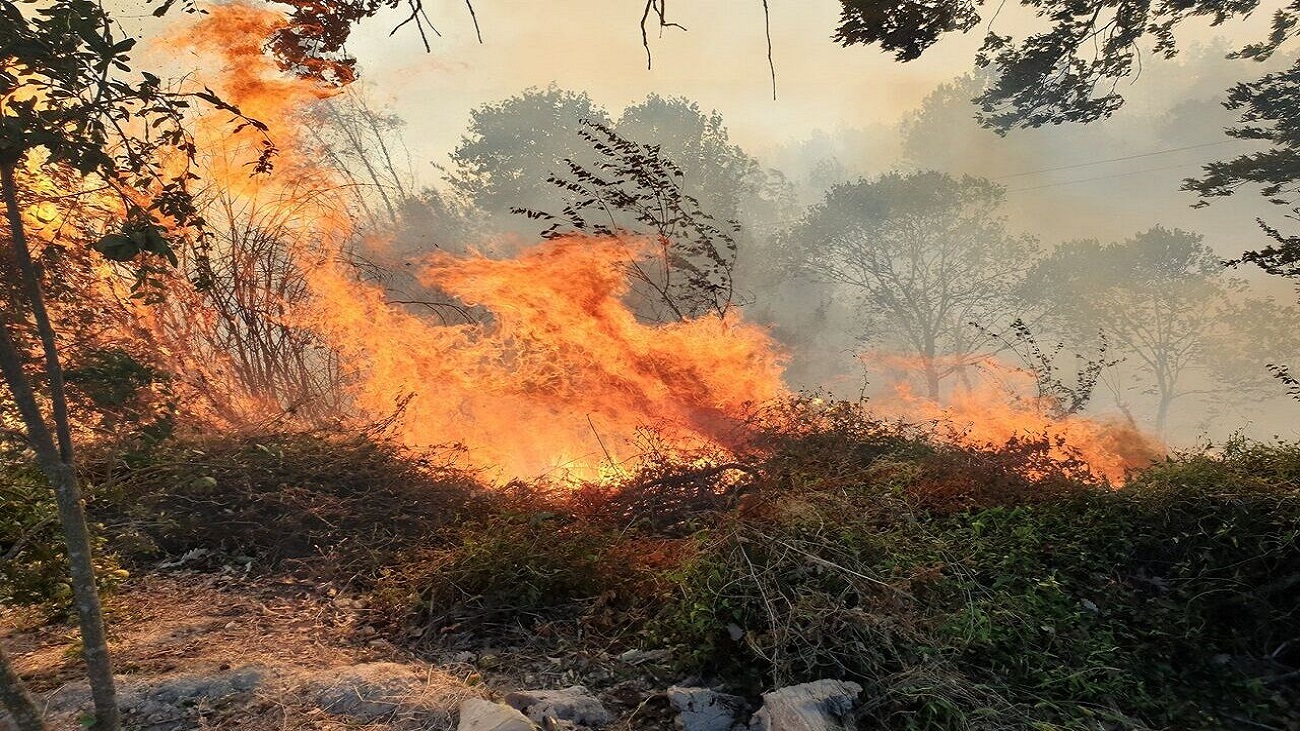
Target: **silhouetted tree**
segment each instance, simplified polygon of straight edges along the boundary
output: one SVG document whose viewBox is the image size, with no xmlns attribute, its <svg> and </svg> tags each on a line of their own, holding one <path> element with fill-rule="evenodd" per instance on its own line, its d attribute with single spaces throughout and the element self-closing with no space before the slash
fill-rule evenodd
<svg viewBox="0 0 1300 731">
<path fill-rule="evenodd" d="M 1284 323 L 1290 313 L 1262 312 L 1262 305 L 1239 296 L 1240 284 L 1226 277 L 1220 260 L 1198 234 L 1156 227 L 1123 242 L 1072 241 L 1060 247 L 1036 268 L 1027 285 L 1053 307 L 1049 317 L 1080 338 L 1102 329 L 1118 355 L 1138 366 L 1142 387 L 1156 397 L 1155 427 L 1164 430 L 1174 403 L 1189 397 L 1232 390 L 1245 397 L 1266 378 L 1265 355 L 1285 335 L 1267 321 Z"/>
<path fill-rule="evenodd" d="M 848 296 L 858 299 L 867 333 L 919 358 L 928 396 L 938 400 L 942 380 L 960 371 L 994 339 L 970 324 L 998 327 L 1019 315 L 1025 306 L 1016 294 L 1037 253 L 1034 239 L 1010 233 L 996 212 L 1003 202 L 1003 188 L 986 180 L 968 177 L 957 179 L 937 171 L 909 174 L 892 173 L 874 179 L 836 186 L 784 237 L 793 270 L 807 277 L 844 286 Z"/>
</svg>

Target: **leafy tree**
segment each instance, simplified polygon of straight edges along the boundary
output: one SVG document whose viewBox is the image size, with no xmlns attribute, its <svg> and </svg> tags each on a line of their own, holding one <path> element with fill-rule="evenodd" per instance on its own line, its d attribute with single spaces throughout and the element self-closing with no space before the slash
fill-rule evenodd
<svg viewBox="0 0 1300 731">
<path fill-rule="evenodd" d="M 999 34 L 991 27 L 1003 5 L 979 0 L 944 2 L 937 0 L 841 0 L 843 14 L 834 39 L 844 45 L 861 44 L 878 45 L 903 62 L 915 60 L 947 33 L 965 33 L 986 25 L 984 42 L 976 58 L 976 66 L 994 70 L 994 82 L 977 99 L 984 123 L 999 130 L 1070 122 L 1090 122 L 1110 115 L 1124 103 L 1116 89 L 1119 81 L 1134 74 L 1141 43 L 1153 43 L 1156 54 L 1169 59 L 1178 53 L 1175 30 L 1180 22 L 1193 17 L 1208 17 L 1215 26 L 1249 14 L 1259 8 L 1260 0 L 1184 0 L 1154 3 L 1149 0 L 1020 0 L 1046 26 L 1017 42 L 1012 36 Z M 1274 33 L 1267 43 L 1244 50 L 1243 55 L 1262 59 L 1295 32 L 1300 3 L 1292 3 L 1276 15 Z M 981 11 L 989 6 L 987 22 Z"/>
<path fill-rule="evenodd" d="M 722 115 L 715 111 L 705 113 L 698 104 L 683 97 L 665 98 L 652 93 L 644 101 L 624 109 L 615 128 L 620 137 L 657 147 L 662 155 L 674 161 L 680 169 L 684 184 L 700 202 L 701 207 L 719 220 L 738 220 L 764 196 L 767 175 L 756 159 L 731 142 Z"/>
<path fill-rule="evenodd" d="M 193 160 L 196 151 L 182 123 L 191 97 L 239 113 L 207 91 L 186 95 L 166 91 L 156 75 L 131 73 L 129 54 L 135 41 L 120 36 L 102 6 L 93 0 L 69 0 L 60 3 L 34 4 L 26 15 L 12 3 L 0 3 L 0 53 L 7 61 L 0 73 L 0 175 L 9 231 L 4 312 L 0 313 L 0 372 L 10 392 L 39 467 L 54 488 L 66 544 L 95 713 L 96 729 L 115 731 L 120 724 L 101 610 L 95 583 L 90 540 L 76 469 L 64 379 L 57 340 L 41 287 L 40 259 L 34 258 L 26 236 L 17 168 L 27 162 L 73 171 L 78 178 L 117 192 L 126 218 L 122 231 L 103 237 L 96 247 L 109 259 L 138 262 L 140 286 L 147 285 L 152 267 L 143 257 L 150 254 L 175 259 L 161 231 L 202 225 L 188 186 L 194 175 L 176 160 Z M 16 334 L 28 316 L 34 322 L 42 356 L 44 388 L 51 414 L 45 415 L 35 380 L 27 371 Z M 269 156 L 261 159 L 258 169 L 269 167 Z"/>
<path fill-rule="evenodd" d="M 1061 246 L 1035 269 L 1028 286 L 1053 306 L 1050 318 L 1080 338 L 1102 329 L 1117 354 L 1139 367 L 1142 387 L 1156 398 L 1155 426 L 1164 431 L 1172 408 L 1181 399 L 1236 389 L 1240 396 L 1257 389 L 1267 375 L 1261 357 L 1268 343 L 1277 343 L 1283 334 L 1260 329 L 1268 321 L 1278 322 L 1276 309 L 1237 297 L 1241 285 L 1226 278 L 1220 260 L 1198 234 L 1156 227 L 1122 242 L 1074 241 Z"/>
<path fill-rule="evenodd" d="M 455 167 L 449 179 L 453 188 L 485 212 L 498 215 L 501 221 L 515 208 L 552 211 L 561 209 L 564 203 L 561 192 L 546 181 L 550 176 L 568 169 L 567 159 L 583 167 L 594 167 L 599 161 L 599 156 L 579 135 L 584 120 L 609 125 L 611 121 L 606 112 L 595 105 L 587 94 L 570 92 L 553 85 L 545 89 L 530 89 L 503 101 L 482 106 L 472 111 L 469 129 L 452 155 Z"/>
<path fill-rule="evenodd" d="M 1038 249 L 1033 239 L 1008 232 L 997 212 L 1003 201 L 1003 188 L 986 180 L 968 177 L 958 179 L 933 171 L 910 174 L 894 173 L 835 187 L 786 234 L 785 242 L 793 269 L 806 277 L 842 286 L 860 302 L 863 323 L 870 334 L 919 358 L 929 398 L 939 399 L 942 380 L 960 372 L 973 358 L 987 348 L 993 338 L 971 325 L 998 326 L 1013 319 L 1023 305 L 1016 295 Z"/>
</svg>

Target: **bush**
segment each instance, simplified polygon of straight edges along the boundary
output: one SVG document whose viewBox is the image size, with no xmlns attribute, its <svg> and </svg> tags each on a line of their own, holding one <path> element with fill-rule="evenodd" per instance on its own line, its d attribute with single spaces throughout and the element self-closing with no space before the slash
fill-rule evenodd
<svg viewBox="0 0 1300 731">
<path fill-rule="evenodd" d="M 24 452 L 0 451 L 0 604 L 42 604 L 62 610 L 70 608 L 73 597 L 69 581 L 69 570 L 53 489 Z M 126 575 L 114 557 L 103 552 L 102 525 L 90 524 L 100 591 L 111 591 Z"/>
<path fill-rule="evenodd" d="M 476 480 L 455 468 L 452 455 L 416 452 L 371 436 L 309 433 L 231 435 L 219 438 L 177 438 L 125 455 L 110 452 L 87 459 L 88 468 L 105 487 L 91 509 L 114 524 L 116 545 L 137 560 L 180 555 L 195 549 L 258 561 L 267 568 L 293 566 L 319 578 L 369 581 L 381 566 L 396 562 L 441 530 L 483 510 L 486 498 Z"/>
<path fill-rule="evenodd" d="M 1300 596 L 1300 490 L 1294 480 L 1300 447 L 1238 445 L 1219 454 L 1185 455 L 1143 473 L 1121 491 L 1071 491 L 1047 501 L 1018 499 L 955 513 L 918 509 L 889 477 L 900 470 L 891 460 L 877 458 L 886 484 L 807 486 L 799 495 L 776 489 L 761 497 L 768 504 L 714 531 L 679 576 L 681 600 L 664 611 L 653 629 L 658 637 L 681 648 L 687 664 L 758 684 L 798 682 L 827 676 L 851 678 L 867 686 L 868 714 L 886 728 L 1148 728 L 1212 729 L 1300 723 L 1300 696 L 1284 680 L 1300 662 L 1296 631 Z M 927 473 L 923 463 L 908 474 Z"/>
</svg>

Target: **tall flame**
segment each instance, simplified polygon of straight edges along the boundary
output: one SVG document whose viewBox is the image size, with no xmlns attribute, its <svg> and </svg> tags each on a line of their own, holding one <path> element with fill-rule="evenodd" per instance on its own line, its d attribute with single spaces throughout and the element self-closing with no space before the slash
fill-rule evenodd
<svg viewBox="0 0 1300 731">
<path fill-rule="evenodd" d="M 317 332 L 340 361 L 355 413 L 381 417 L 403 404 L 396 430 L 411 445 L 463 444 L 474 466 L 490 469 L 499 477 L 530 476 L 561 467 L 583 478 L 633 455 L 631 445 L 641 427 L 653 427 L 674 445 L 725 448 L 731 444 L 734 424 L 755 404 L 783 397 L 783 358 L 766 331 L 728 314 L 656 326 L 639 321 L 625 304 L 624 264 L 641 250 L 638 241 L 571 237 L 542 242 L 507 259 L 434 255 L 420 265 L 418 281 L 486 314 L 467 324 L 440 324 L 390 300 L 378 285 L 361 282 L 343 262 L 346 243 L 359 237 L 336 190 L 344 188 L 337 172 L 318 164 L 304 133 L 300 112 L 318 99 L 338 91 L 283 73 L 262 51 L 262 41 L 286 23 L 282 15 L 237 4 L 218 5 L 182 36 L 187 44 L 224 65 L 216 91 L 249 116 L 265 122 L 280 153 L 275 175 L 249 177 L 246 158 L 264 141 L 243 134 L 232 141 L 220 115 L 202 121 L 200 129 L 217 149 L 209 177 L 238 202 L 226 207 L 232 216 L 258 209 L 294 238 L 291 257 L 304 274 L 314 305 L 290 312 L 291 325 Z M 905 417 L 944 420 L 947 439 L 998 446 L 1020 435 L 1059 437 L 1063 458 L 1082 458 L 1096 474 L 1119 483 L 1127 470 L 1157 453 L 1135 430 L 1074 417 L 1053 420 L 1028 401 L 1011 402 L 997 389 L 968 387 L 942 406 L 904 392 L 878 408 Z"/>
<path fill-rule="evenodd" d="M 490 314 L 483 322 L 448 326 L 423 318 L 388 300 L 382 288 L 360 282 L 341 261 L 342 243 L 358 234 L 336 201 L 300 187 L 305 179 L 326 190 L 339 184 L 335 173 L 317 165 L 304 142 L 298 112 L 323 94 L 312 82 L 283 74 L 261 52 L 260 41 L 285 23 L 277 14 L 240 5 L 220 5 L 183 36 L 198 50 L 221 59 L 225 70 L 216 90 L 246 114 L 266 123 L 280 152 L 274 175 L 255 179 L 226 151 L 210 175 L 230 192 L 264 206 L 291 208 L 312 241 L 294 250 L 318 305 L 292 314 L 293 324 L 318 332 L 336 352 L 349 381 L 356 412 L 380 417 L 404 403 L 397 431 L 408 444 L 462 443 L 472 463 L 504 477 L 531 476 L 557 468 L 590 478 L 602 464 L 629 458 L 629 445 L 641 427 L 654 427 L 674 445 L 726 447 L 734 421 L 745 414 L 747 405 L 783 396 L 782 358 L 766 332 L 731 315 L 654 326 L 638 321 L 622 300 L 628 289 L 623 266 L 640 251 L 637 241 L 573 237 L 540 243 L 507 260 L 443 255 L 431 257 L 419 271 L 419 280 Z"/>
<path fill-rule="evenodd" d="M 312 275 L 313 287 L 331 306 L 315 314 L 313 327 L 328 335 L 358 379 L 356 405 L 376 413 L 391 408 L 397 394 L 412 393 L 400 430 L 406 441 L 417 444 L 464 442 L 476 463 L 499 467 L 505 476 L 534 475 L 557 467 L 588 478 L 601 463 L 626 459 L 629 439 L 643 426 L 655 426 L 674 443 L 725 446 L 735 421 L 750 405 L 782 396 L 781 359 L 767 333 L 734 317 L 709 317 L 652 327 L 637 320 L 622 300 L 628 285 L 618 266 L 630 256 L 628 243 L 612 239 L 565 238 L 537 245 L 510 260 L 434 256 L 420 274 L 422 280 L 492 314 L 488 324 L 438 325 L 390 305 L 376 288 L 360 286 L 333 268 L 318 268 Z"/>
</svg>

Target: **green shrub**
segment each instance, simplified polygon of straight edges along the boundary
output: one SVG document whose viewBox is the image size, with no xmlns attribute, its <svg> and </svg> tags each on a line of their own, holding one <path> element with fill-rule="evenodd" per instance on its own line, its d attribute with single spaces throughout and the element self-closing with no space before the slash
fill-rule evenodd
<svg viewBox="0 0 1300 731">
<path fill-rule="evenodd" d="M 65 609 L 71 605 L 72 593 L 69 583 L 69 572 L 54 493 L 44 476 L 19 452 L 4 452 L 0 457 L 0 603 L 39 604 Z M 127 576 L 114 557 L 103 552 L 102 525 L 91 524 L 98 581 L 102 591 L 110 590 Z"/>
<path fill-rule="evenodd" d="M 1154 467 L 1119 491 L 1071 491 L 1046 501 L 1017 500 L 956 513 L 915 509 L 892 487 L 832 485 L 830 490 L 772 491 L 767 506 L 701 537 L 703 547 L 678 575 L 681 600 L 664 610 L 653 628 L 656 638 L 677 646 L 686 664 L 750 682 L 783 684 L 829 676 L 853 678 L 868 687 L 869 715 L 887 728 L 1147 728 L 1212 729 L 1300 723 L 1300 697 L 1283 679 L 1300 661 L 1296 630 L 1300 621 L 1300 490 L 1294 481 L 1300 450 L 1290 445 L 1239 445 L 1218 455 L 1186 455 Z"/>
</svg>

